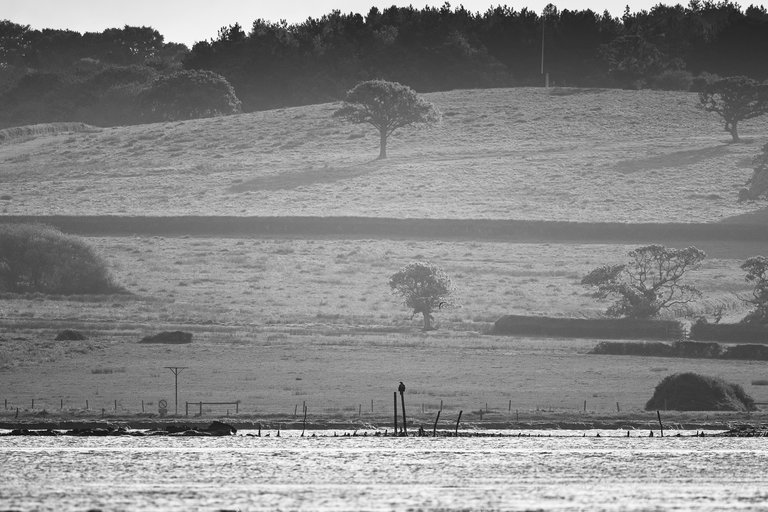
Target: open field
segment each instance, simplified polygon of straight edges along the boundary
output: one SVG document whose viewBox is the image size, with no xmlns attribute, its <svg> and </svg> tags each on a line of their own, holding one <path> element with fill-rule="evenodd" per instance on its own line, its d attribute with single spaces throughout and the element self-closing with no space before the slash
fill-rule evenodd
<svg viewBox="0 0 768 512">
<path fill-rule="evenodd" d="M 90 215 L 144 218 L 177 215 L 188 224 L 221 216 L 278 218 L 276 230 L 292 216 L 357 216 L 343 222 L 373 225 L 382 218 L 438 221 L 416 233 L 376 231 L 328 227 L 284 234 L 205 230 L 190 237 L 170 229 L 154 236 L 84 230 L 129 295 L 89 297 L 0 294 L 0 390 L 11 406 L 55 409 L 63 403 L 77 416 L 88 399 L 91 410 L 112 409 L 117 399 L 120 414 L 156 409 L 157 400 L 171 397 L 172 375 L 162 366 L 190 366 L 180 377 L 180 401 L 241 401 L 243 415 L 289 415 L 306 400 L 311 414 L 350 418 L 374 405 L 371 421 L 390 410 L 391 391 L 400 379 L 406 382 L 413 414 L 424 407 L 429 418 L 441 400 L 451 414 L 462 408 L 473 422 L 487 401 L 492 416 L 512 411 L 574 415 L 587 399 L 587 414 L 610 414 L 619 402 L 624 413 L 637 414 L 663 376 L 679 371 L 695 371 L 736 381 L 760 401 L 768 401 L 768 388 L 750 384 L 766 378 L 761 363 L 586 355 L 597 341 L 487 335 L 493 322 L 504 313 L 595 317 L 604 309 L 578 282 L 593 267 L 620 261 L 633 246 L 656 241 L 675 247 L 695 243 L 710 256 L 689 278 L 705 295 L 700 302 L 669 314 L 687 321 L 723 310 L 725 322 L 737 320 L 747 312 L 738 295 L 748 291 L 739 266 L 747 256 L 765 253 L 765 233 L 753 226 L 737 236 L 740 229 L 706 224 L 760 209 L 763 203 L 736 203 L 736 193 L 751 173 L 751 159 L 768 137 L 765 117 L 740 125 L 744 143 L 729 144 L 718 117 L 698 110 L 696 94 L 652 91 L 508 89 L 428 94 L 445 115 L 439 127 L 402 131 L 390 142 L 390 159 L 375 162 L 377 139 L 366 127 L 344 125 L 330 118 L 337 105 L 328 104 L 192 121 L 50 134 L 41 128 L 0 143 L 0 213 L 4 215 L 72 215 L 82 226 Z M 417 258 L 431 260 L 446 269 L 457 288 L 460 306 L 438 312 L 439 330 L 425 334 L 387 286 L 388 276 Z M 176 328 L 194 333 L 192 345 L 138 345 L 142 336 Z M 556 224 L 483 225 L 482 220 L 582 221 L 578 229 Z M 90 339 L 79 342 L 53 342 L 56 332 L 65 328 L 81 329 Z M 691 228 L 613 224 L 608 228 L 594 223 L 689 223 Z M 462 234 L 453 233 L 452 219 L 465 223 Z M 514 235 L 488 235 L 498 228 Z"/>
<path fill-rule="evenodd" d="M 373 240 L 290 240 L 138 237 L 88 238 L 106 259 L 119 282 L 135 295 L 99 297 L 0 296 L 0 359 L 4 398 L 24 408 L 35 397 L 38 408 L 58 409 L 61 400 L 78 410 L 89 399 L 91 409 L 113 409 L 117 399 L 120 413 L 140 411 L 141 399 L 154 411 L 158 398 L 172 398 L 172 376 L 163 366 L 190 366 L 180 377 L 181 401 L 242 401 L 241 413 L 253 415 L 287 414 L 306 400 L 311 413 L 353 418 L 361 404 L 367 412 L 374 399 L 373 419 L 388 409 L 393 387 L 400 379 L 406 381 L 415 414 L 424 403 L 431 415 L 441 399 L 448 411 L 465 410 L 468 422 L 479 419 L 479 409 L 487 402 L 492 410 L 511 409 L 573 413 L 587 399 L 590 414 L 608 414 L 619 401 L 624 412 L 638 412 L 663 376 L 682 370 L 718 375 L 741 384 L 759 400 L 768 401 L 768 389 L 750 384 L 765 377 L 762 363 L 586 355 L 598 341 L 494 336 L 486 334 L 495 319 L 506 313 L 595 316 L 607 305 L 597 303 L 578 282 L 586 271 L 604 262 L 620 261 L 632 246 L 591 244 L 540 244 Z M 389 291 L 386 278 L 407 262 L 422 258 L 438 262 L 454 279 L 461 306 L 438 313 L 439 331 L 421 334 L 419 324 Z M 705 294 L 704 300 L 679 314 L 688 319 L 723 307 L 727 318 L 738 318 L 746 311 L 735 294 L 747 292 L 731 244 L 713 244 L 706 248 L 714 255 L 689 277 Z M 192 345 L 140 345 L 135 342 L 147 334 L 178 329 L 194 333 Z M 53 342 L 57 331 L 64 328 L 81 329 L 90 339 L 83 342 Z"/>
<path fill-rule="evenodd" d="M 15 139 L 0 145 L 0 213 L 22 215 L 77 214 L 98 215 L 257 215 L 354 216 L 413 218 L 480 218 L 630 222 L 709 222 L 758 209 L 759 203 L 736 204 L 737 191 L 751 174 L 751 159 L 768 137 L 768 117 L 749 120 L 740 125 L 745 143 L 730 144 L 718 116 L 700 111 L 696 94 L 679 92 L 521 88 L 434 93 L 426 96 L 443 110 L 443 122 L 436 128 L 396 132 L 387 161 L 376 161 L 378 138 L 369 128 L 341 123 L 330 116 L 338 105 L 328 104 L 182 122 L 125 127 Z"/>
</svg>

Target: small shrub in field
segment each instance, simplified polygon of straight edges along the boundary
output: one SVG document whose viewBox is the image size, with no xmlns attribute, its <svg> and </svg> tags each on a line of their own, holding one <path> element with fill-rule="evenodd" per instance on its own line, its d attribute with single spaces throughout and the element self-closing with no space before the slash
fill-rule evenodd
<svg viewBox="0 0 768 512">
<path fill-rule="evenodd" d="M 64 234 L 50 226 L 18 224 L 0 224 L 0 291 L 20 293 L 33 292 L 68 295 L 73 294 L 93 294 L 120 293 L 125 291 L 114 284 L 104 261 L 84 242 L 76 237 Z"/>
</svg>

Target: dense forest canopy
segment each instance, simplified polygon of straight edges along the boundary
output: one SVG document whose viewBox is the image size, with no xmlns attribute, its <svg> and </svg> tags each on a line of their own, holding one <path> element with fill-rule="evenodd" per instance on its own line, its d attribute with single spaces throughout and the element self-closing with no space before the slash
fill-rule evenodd
<svg viewBox="0 0 768 512">
<path fill-rule="evenodd" d="M 445 4 L 439 8 L 392 7 L 382 10 L 371 8 L 367 14 L 333 12 L 295 25 L 258 19 L 247 30 L 237 24 L 222 28 L 215 39 L 197 42 L 192 48 L 164 41 L 164 37 L 151 27 L 129 27 L 82 34 L 66 30 L 36 30 L 8 21 L 0 21 L 0 126 L 64 120 L 106 125 L 139 122 L 146 118 L 136 113 L 133 101 L 164 76 L 184 70 L 209 71 L 231 84 L 244 111 L 338 100 L 359 81 L 379 78 L 404 83 L 420 92 L 465 88 L 543 85 L 542 65 L 552 84 L 563 86 L 682 89 L 696 88 L 696 77 L 744 75 L 760 81 L 768 79 L 768 11 L 762 6 L 741 7 L 735 3 L 692 0 L 686 7 L 658 5 L 649 10 L 613 17 L 607 12 L 559 10 L 550 3 L 541 14 L 499 5 L 479 14 Z"/>
</svg>

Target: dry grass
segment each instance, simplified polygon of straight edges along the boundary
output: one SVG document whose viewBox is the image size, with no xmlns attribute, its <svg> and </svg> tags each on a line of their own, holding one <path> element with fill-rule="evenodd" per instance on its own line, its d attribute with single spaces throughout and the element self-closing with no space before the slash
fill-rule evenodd
<svg viewBox="0 0 768 512">
<path fill-rule="evenodd" d="M 744 144 L 730 144 L 717 116 L 699 111 L 695 93 L 649 91 L 587 90 L 580 94 L 550 94 L 544 89 L 520 89 L 439 92 L 427 95 L 445 114 L 442 125 L 429 130 L 404 130 L 393 137 L 387 162 L 371 162 L 377 153 L 377 139 L 370 130 L 331 119 L 334 103 L 218 118 L 106 129 L 99 132 L 37 138 L 0 146 L 2 190 L 12 199 L 3 201 L 2 212 L 10 214 L 223 215 L 343 215 L 444 218 L 504 218 L 549 220 L 675 222 L 711 221 L 756 209 L 756 204 L 736 204 L 737 191 L 751 174 L 750 161 L 766 138 L 767 117 L 743 122 Z"/>
<path fill-rule="evenodd" d="M 622 260 L 631 246 L 359 240 L 293 240 L 127 237 L 89 239 L 111 266 L 117 281 L 135 295 L 94 297 L 0 296 L 0 386 L 12 405 L 46 407 L 102 407 L 138 412 L 141 403 L 171 397 L 172 377 L 163 365 L 190 366 L 180 377 L 180 400 L 241 400 L 243 413 L 286 414 L 306 400 L 311 413 L 353 415 L 360 403 L 364 410 L 389 411 L 393 383 L 406 380 L 413 409 L 433 411 L 442 398 L 448 411 L 463 409 L 470 420 L 487 401 L 491 409 L 552 410 L 576 410 L 587 400 L 589 411 L 640 410 L 664 375 L 688 370 L 715 375 L 743 385 L 759 402 L 763 398 L 749 383 L 762 377 L 760 365 L 744 361 L 711 361 L 586 355 L 594 341 L 491 336 L 484 334 L 494 320 L 506 313 L 596 317 L 607 305 L 596 303 L 578 281 L 592 267 Z M 428 96 L 446 115 L 440 127 L 399 133 L 390 144 L 390 160 L 372 163 L 378 141 L 368 130 L 334 122 L 330 104 L 192 121 L 106 129 L 92 133 L 26 137 L 0 146 L 1 211 L 8 214 L 185 215 L 347 215 L 405 217 L 677 222 L 713 221 L 758 207 L 735 202 L 736 191 L 750 174 L 749 161 L 766 137 L 766 118 L 743 123 L 744 144 L 729 144 L 717 117 L 698 111 L 694 94 L 645 91 L 589 90 L 567 95 L 536 89 L 437 92 Z M 440 329 L 427 335 L 387 288 L 387 277 L 408 262 L 423 257 L 445 267 L 459 290 L 461 307 L 438 313 Z M 735 294 L 747 291 L 738 267 L 745 257 L 764 251 L 761 245 L 710 243 L 703 247 L 711 256 L 693 277 L 705 300 L 673 314 L 686 319 L 723 310 L 727 322 L 744 315 L 744 306 Z M 194 333 L 192 345 L 137 345 L 144 335 L 178 329 Z M 60 328 L 77 328 L 89 337 L 84 342 L 52 342 Z"/>
<path fill-rule="evenodd" d="M 586 398 L 589 411 L 609 412 L 619 400 L 623 410 L 640 410 L 662 376 L 677 371 L 700 371 L 740 383 L 760 401 L 761 395 L 748 385 L 761 374 L 759 365 L 746 361 L 710 361 L 587 355 L 595 341 L 483 335 L 497 317 L 505 313 L 596 316 L 606 305 L 596 303 L 578 283 L 585 271 L 603 262 L 621 260 L 630 247 L 609 245 L 535 244 L 448 242 L 150 238 L 89 238 L 112 267 L 117 280 L 137 295 L 102 297 L 97 299 L 7 295 L 0 297 L 1 377 L 9 401 L 23 405 L 36 397 L 38 407 L 57 408 L 61 399 L 80 408 L 87 398 L 92 409 L 111 408 L 116 399 L 122 412 L 138 412 L 142 399 L 148 402 L 171 397 L 172 376 L 162 366 L 190 366 L 181 378 L 182 400 L 201 401 L 241 400 L 244 414 L 288 414 L 305 400 L 313 413 L 354 416 L 350 409 L 373 402 L 376 415 L 388 408 L 392 384 L 402 379 L 409 385 L 409 398 L 415 409 L 425 402 L 431 415 L 442 398 L 448 410 L 476 411 L 486 402 L 499 411 L 513 401 L 513 408 L 575 411 Z M 387 277 L 405 263 L 420 257 L 444 265 L 459 290 L 462 307 L 439 313 L 440 330 L 426 334 L 387 288 Z M 723 256 L 706 260 L 703 268 L 691 276 L 709 299 L 684 314 L 695 316 L 732 299 L 734 291 L 744 292 L 737 261 Z M 191 346 L 137 345 L 143 335 L 179 328 L 195 335 Z M 83 342 L 53 342 L 56 332 L 63 327 L 80 329 L 90 338 Z M 743 306 L 735 300 L 726 314 L 743 315 Z"/>
</svg>

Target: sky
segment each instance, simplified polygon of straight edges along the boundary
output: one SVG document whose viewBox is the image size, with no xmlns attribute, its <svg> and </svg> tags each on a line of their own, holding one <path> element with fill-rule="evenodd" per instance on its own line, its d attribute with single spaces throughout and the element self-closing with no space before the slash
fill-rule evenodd
<svg viewBox="0 0 768 512">
<path fill-rule="evenodd" d="M 167 42 L 183 43 L 191 47 L 197 41 L 215 38 L 220 28 L 237 22 L 248 32 L 254 20 L 261 18 L 271 21 L 285 20 L 291 23 L 301 22 L 310 17 L 317 18 L 336 9 L 344 13 L 355 12 L 365 15 L 374 6 L 383 9 L 392 5 L 422 7 L 443 5 L 444 1 L 422 0 L 405 1 L 391 0 L 155 0 L 0 0 L 0 18 L 37 29 L 49 28 L 68 29 L 79 32 L 100 32 L 107 28 L 130 26 L 149 26 L 159 31 Z M 519 10 L 525 7 L 539 13 L 550 1 L 560 9 L 580 10 L 589 9 L 601 14 L 605 9 L 615 16 L 621 16 L 627 4 L 633 13 L 660 3 L 675 5 L 676 1 L 642 0 L 464 0 L 450 2 L 453 7 L 460 5 L 473 12 L 484 12 L 490 7 L 500 4 Z M 687 0 L 679 3 L 687 4 Z"/>
</svg>

